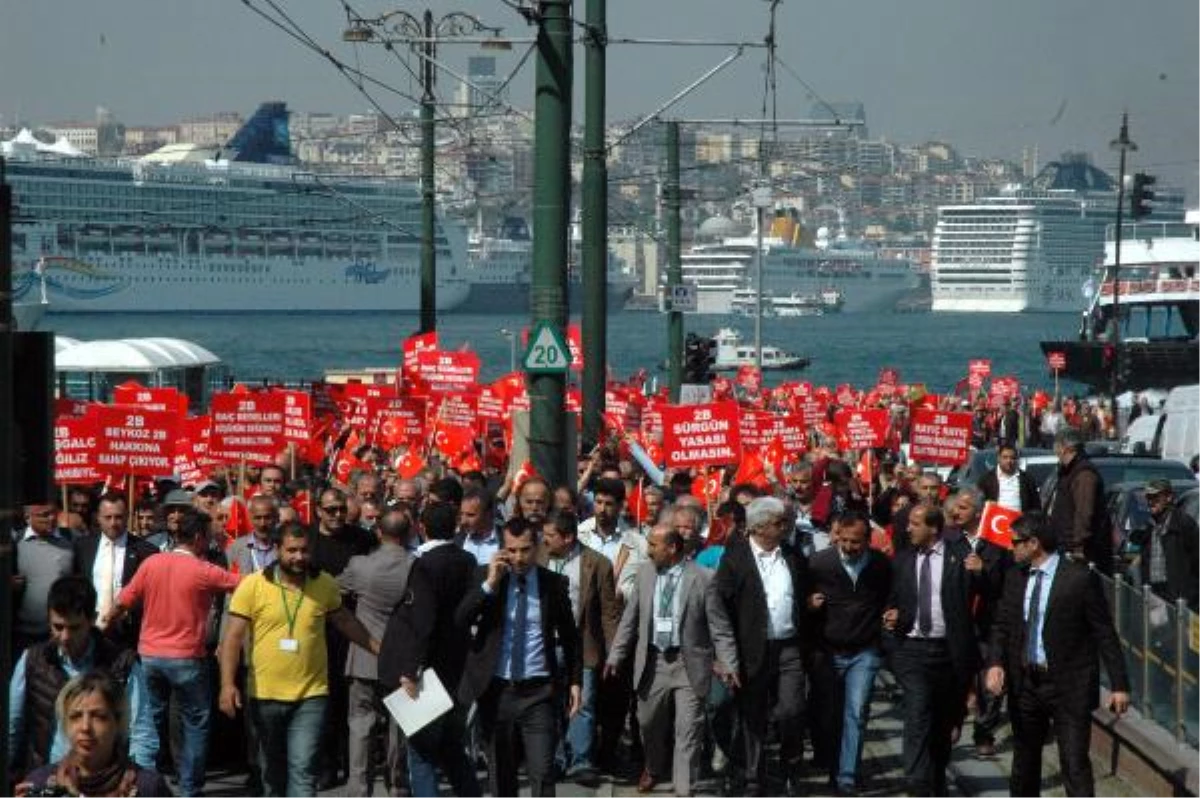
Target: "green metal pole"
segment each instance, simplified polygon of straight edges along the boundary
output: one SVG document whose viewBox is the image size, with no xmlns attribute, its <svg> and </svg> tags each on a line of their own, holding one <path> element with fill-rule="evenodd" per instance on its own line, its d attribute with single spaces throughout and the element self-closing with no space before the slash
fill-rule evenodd
<svg viewBox="0 0 1200 798">
<path fill-rule="evenodd" d="M 420 252 L 420 333 L 428 333 L 436 330 L 436 288 L 435 201 L 434 166 L 435 154 L 435 108 L 434 89 L 435 71 L 433 61 L 435 53 L 433 38 L 433 12 L 427 9 L 424 14 L 425 42 L 423 46 L 422 80 L 423 92 L 420 111 L 421 127 L 421 173 L 422 217 Z"/>
<path fill-rule="evenodd" d="M 667 276 L 668 296 L 671 287 L 682 284 L 681 246 L 681 203 L 679 141 L 679 123 L 671 120 L 666 125 L 667 173 L 664 189 L 664 197 L 667 213 Z M 681 311 L 671 310 L 668 315 L 668 373 L 670 401 L 678 404 L 682 382 L 683 340 L 683 319 Z"/>
<path fill-rule="evenodd" d="M 606 354 L 607 312 L 607 181 L 605 139 L 606 93 L 606 0 L 586 0 L 584 156 L 581 193 L 582 215 L 582 269 L 584 303 L 582 325 L 584 357 L 583 382 L 583 449 L 588 452 L 599 441 L 605 404 L 607 363 Z"/>
<path fill-rule="evenodd" d="M 567 320 L 567 278 L 570 178 L 570 130 L 572 77 L 571 0 L 540 0 L 538 13 L 537 58 L 535 93 L 534 229 L 531 304 L 533 327 L 546 322 L 564 337 Z M 530 416 L 530 458 L 537 471 L 553 485 L 567 484 L 567 456 L 575 454 L 566 452 L 565 373 L 529 374 Z"/>
<path fill-rule="evenodd" d="M 12 192 L 4 177 L 4 160 L 0 157 L 0 674 L 12 674 L 11 648 L 13 597 L 10 585 L 13 563 L 13 537 L 10 533 L 16 519 L 14 488 L 14 403 L 13 388 L 16 383 L 13 364 L 12 261 L 11 213 Z M 6 722 L 0 732 L 0 793 L 7 794 L 10 763 L 8 759 L 8 727 Z M 0 692 L 0 713 L 7 720 L 9 710 L 8 693 L 6 688 Z"/>
</svg>

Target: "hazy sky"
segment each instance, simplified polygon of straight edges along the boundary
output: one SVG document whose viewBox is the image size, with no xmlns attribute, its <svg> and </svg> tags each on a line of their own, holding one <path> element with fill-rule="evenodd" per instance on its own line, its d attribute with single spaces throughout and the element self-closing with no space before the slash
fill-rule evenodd
<svg viewBox="0 0 1200 798">
<path fill-rule="evenodd" d="M 1141 148 L 1130 161 L 1130 171 L 1145 169 L 1187 189 L 1194 204 L 1197 195 L 1200 5 L 1194 0 L 955 0 L 784 0 L 778 11 L 779 58 L 824 100 L 865 102 L 871 135 L 904 144 L 944 138 L 967 154 L 1019 158 L 1023 147 L 1038 145 L 1042 163 L 1068 148 L 1090 151 L 1100 166 L 1115 172 L 1116 156 L 1107 149 L 1125 109 L 1131 114 L 1131 137 Z M 363 111 L 369 103 L 328 64 L 258 16 L 242 0 L 6 0 L 0 36 L 0 119 L 42 122 L 92 116 L 97 105 L 107 107 L 128 124 L 169 122 L 190 114 L 232 110 L 248 114 L 262 99 L 285 99 L 294 110 Z M 611 36 L 761 41 L 768 23 L 765 0 L 608 0 Z M 723 58 L 729 48 L 674 48 L 614 45 L 609 52 L 609 120 L 642 116 Z M 415 91 L 402 66 L 375 46 L 352 47 L 339 41 L 347 16 L 341 0 L 275 0 L 307 34 L 340 57 L 404 91 Z M 762 105 L 762 52 L 748 49 L 742 58 L 674 109 L 677 117 L 759 117 Z M 435 13 L 466 9 L 517 38 L 531 33 L 521 16 L 502 0 L 430 1 Z M 805 116 L 814 96 L 783 68 L 778 79 L 779 116 Z M 532 59 L 512 83 L 514 104 L 532 106 Z M 426 7 L 369 0 L 347 0 L 364 16 L 396 7 L 418 12 Z M 461 45 L 442 49 L 447 61 L 461 64 L 474 49 Z M 377 92 L 376 97 L 394 114 L 411 109 L 406 101 Z M 525 48 L 519 44 L 502 61 L 514 67 Z M 253 6 L 277 16 L 265 0 L 248 0 Z M 582 88 L 575 97 L 575 116 L 582 118 Z M 439 89 L 448 94 L 454 81 L 442 76 Z M 583 1 L 576 0 L 575 16 L 583 19 Z M 577 72 L 582 73 L 582 51 L 577 49 Z"/>
</svg>

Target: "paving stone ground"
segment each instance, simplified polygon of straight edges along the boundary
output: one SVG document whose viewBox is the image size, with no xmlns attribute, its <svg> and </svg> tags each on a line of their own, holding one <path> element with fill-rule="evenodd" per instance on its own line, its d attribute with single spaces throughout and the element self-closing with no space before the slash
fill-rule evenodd
<svg viewBox="0 0 1200 798">
<path fill-rule="evenodd" d="M 889 674 L 882 672 L 877 683 L 871 707 L 871 718 L 864 747 L 863 778 L 863 796 L 903 795 L 903 770 L 901 756 L 902 720 L 897 691 Z M 1004 724 L 998 735 L 996 757 L 989 759 L 976 758 L 968 727 L 953 753 L 950 788 L 952 795 L 987 796 L 1006 795 L 1012 752 L 1009 726 Z M 570 798 L 581 796 L 638 796 L 635 774 L 631 772 L 618 779 L 604 779 L 598 786 L 590 787 L 570 782 L 559 782 L 556 794 Z M 210 772 L 206 794 L 214 796 L 245 795 L 245 771 L 223 769 Z M 1097 795 L 1105 798 L 1138 795 L 1133 788 L 1116 776 L 1106 774 L 1102 764 L 1094 761 Z M 1050 743 L 1043 758 L 1043 796 L 1065 795 L 1059 775 L 1057 749 Z M 810 768 L 805 774 L 802 787 L 805 795 L 829 795 L 827 776 Z M 696 795 L 719 795 L 718 783 L 716 779 L 700 783 Z M 319 794 L 333 798 L 350 795 L 345 786 Z M 651 795 L 664 796 L 672 794 L 670 784 L 659 784 Z M 771 794 L 782 794 L 783 784 L 775 780 Z M 375 795 L 385 795 L 381 783 L 377 780 Z M 480 782 L 486 789 L 486 773 L 480 772 Z M 529 794 L 523 783 L 521 795 Z M 450 795 L 444 784 L 442 795 Z"/>
</svg>

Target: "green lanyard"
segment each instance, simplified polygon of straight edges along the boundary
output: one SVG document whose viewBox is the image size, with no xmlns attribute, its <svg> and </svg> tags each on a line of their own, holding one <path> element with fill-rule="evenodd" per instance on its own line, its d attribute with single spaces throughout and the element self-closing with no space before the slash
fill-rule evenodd
<svg viewBox="0 0 1200 798">
<path fill-rule="evenodd" d="M 300 608 L 304 599 L 304 595 L 303 588 L 301 588 L 299 598 L 294 608 L 290 607 L 287 598 L 286 592 L 279 578 L 279 572 L 277 567 L 275 574 L 277 585 L 280 591 L 284 610 L 288 625 L 288 639 L 294 639 L 294 631 Z"/>
</svg>

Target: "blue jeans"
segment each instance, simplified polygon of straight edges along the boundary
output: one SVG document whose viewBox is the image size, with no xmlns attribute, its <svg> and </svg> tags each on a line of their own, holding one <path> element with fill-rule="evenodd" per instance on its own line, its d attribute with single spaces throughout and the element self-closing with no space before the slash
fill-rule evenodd
<svg viewBox="0 0 1200 798">
<path fill-rule="evenodd" d="M 481 792 L 474 770 L 474 766 L 466 754 L 465 735 L 467 710 L 456 705 L 450 712 L 435 720 L 407 740 L 409 783 L 411 794 L 418 798 L 438 797 L 438 768 L 442 770 L 456 796 L 479 796 Z"/>
<path fill-rule="evenodd" d="M 207 659 L 143 657 L 142 664 L 146 679 L 150 708 L 155 727 L 162 737 L 164 750 L 169 747 L 169 708 L 172 695 L 178 703 L 181 729 L 181 751 L 177 752 L 178 758 L 179 790 L 183 796 L 197 795 L 203 788 L 205 778 L 208 736 L 211 707 L 211 693 Z"/>
<path fill-rule="evenodd" d="M 556 762 L 563 767 L 564 773 L 579 768 L 590 768 L 594 766 L 592 753 L 594 745 L 595 731 L 595 709 L 597 672 L 595 668 L 584 668 L 582 672 L 581 703 L 580 709 L 574 718 L 569 719 L 565 736 L 560 741 L 556 755 Z M 566 700 L 564 700 L 564 715 L 568 708 Z M 570 695 L 564 690 L 564 699 L 568 699 Z"/>
<path fill-rule="evenodd" d="M 266 796 L 315 796 L 319 744 L 328 696 L 319 696 L 297 701 L 279 701 L 251 699 L 249 704 L 252 720 L 259 735 L 260 766 Z"/>
<path fill-rule="evenodd" d="M 836 778 L 838 786 L 850 789 L 854 788 L 863 745 L 867 710 L 875 677 L 881 665 L 881 655 L 877 649 L 867 649 L 851 655 L 833 655 L 832 665 L 837 678 L 844 684 L 841 743 Z"/>
</svg>

